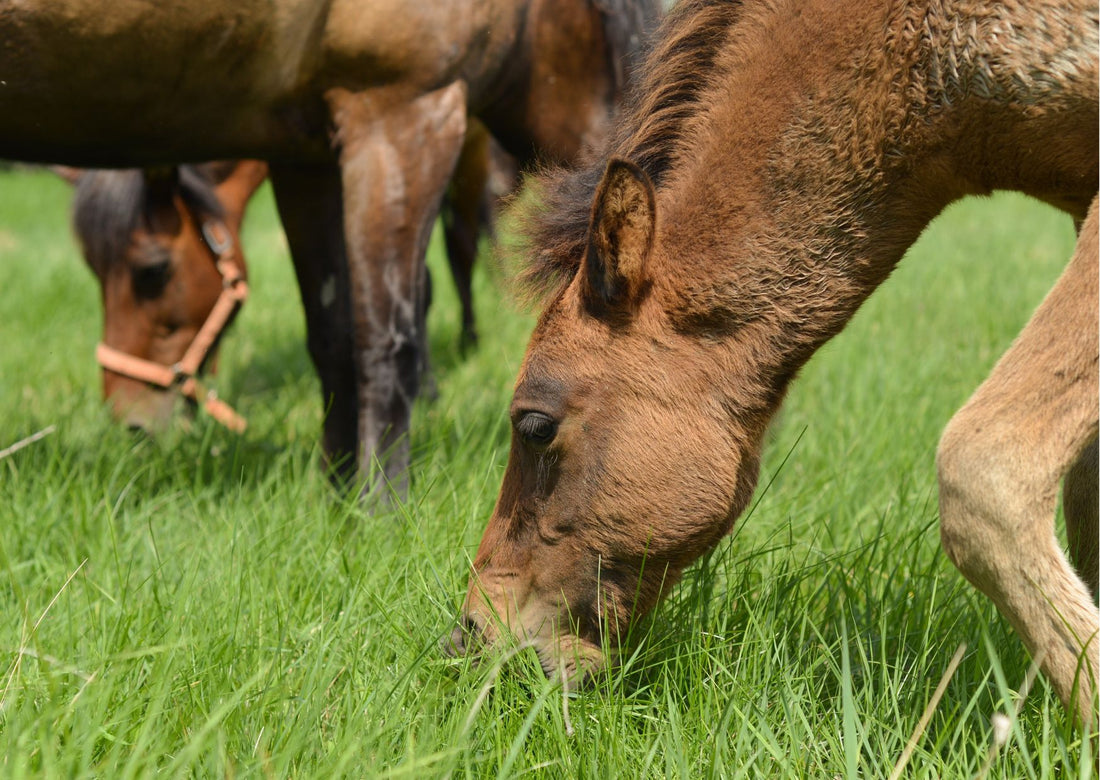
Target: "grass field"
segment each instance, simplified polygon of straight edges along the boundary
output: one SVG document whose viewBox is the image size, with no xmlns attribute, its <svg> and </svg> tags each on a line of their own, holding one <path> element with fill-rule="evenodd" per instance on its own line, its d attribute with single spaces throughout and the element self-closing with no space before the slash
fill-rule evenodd
<svg viewBox="0 0 1100 780">
<path fill-rule="evenodd" d="M 505 300 L 497 273 L 483 266 L 475 282 L 483 345 L 466 361 L 455 356 L 459 319 L 437 240 L 430 251 L 437 292 L 430 327 L 439 398 L 419 406 L 413 420 L 414 479 L 408 503 L 373 516 L 331 492 L 317 466 L 321 408 L 290 265 L 268 190 L 260 191 L 245 228 L 254 292 L 223 352 L 219 391 L 250 419 L 249 431 L 239 438 L 201 417 L 191 431 L 142 440 L 113 425 L 102 405 L 93 351 L 100 329 L 98 290 L 69 237 L 67 185 L 44 173 L 0 174 L 0 448 L 53 425 L 55 432 L 0 463 L 0 777 L 215 777 L 681 777 L 872 778 L 888 776 L 957 647 L 968 648 L 910 762 L 906 778 L 973 778 L 986 763 L 992 713 L 1012 708 L 1030 664 L 1025 650 L 988 601 L 970 589 L 939 550 L 933 455 L 939 433 L 1024 323 L 1072 252 L 1069 218 L 1014 195 L 959 204 L 940 217 L 850 327 L 807 365 L 774 429 L 754 510 L 631 636 L 623 664 L 568 701 L 526 654 L 473 664 L 442 658 L 436 643 L 451 627 L 465 589 L 467 568 L 492 507 L 507 455 L 509 390 L 533 320 Z M 1002 778 L 1091 778 L 1095 762 L 1046 684 L 1038 680 L 987 776 Z"/>
</svg>

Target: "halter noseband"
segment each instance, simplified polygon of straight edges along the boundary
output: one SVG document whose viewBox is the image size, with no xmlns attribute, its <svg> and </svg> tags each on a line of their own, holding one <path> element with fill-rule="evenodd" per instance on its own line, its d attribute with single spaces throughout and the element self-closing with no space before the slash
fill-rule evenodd
<svg viewBox="0 0 1100 780">
<path fill-rule="evenodd" d="M 247 297 L 248 291 L 241 264 L 237 259 L 237 246 L 225 223 L 219 219 L 207 219 L 202 224 L 203 239 L 215 256 L 215 264 L 223 280 L 222 290 L 212 309 L 180 360 L 170 367 L 122 352 L 101 342 L 96 347 L 97 362 L 106 370 L 167 390 L 174 390 L 198 404 L 217 421 L 236 433 L 244 432 L 247 421 L 234 411 L 230 405 L 218 398 L 214 389 L 205 389 L 196 376 L 210 351 Z"/>
</svg>

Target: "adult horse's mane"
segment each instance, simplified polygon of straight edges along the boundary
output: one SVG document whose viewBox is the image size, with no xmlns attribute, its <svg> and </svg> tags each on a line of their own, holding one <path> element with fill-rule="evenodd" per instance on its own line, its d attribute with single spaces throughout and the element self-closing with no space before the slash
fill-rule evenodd
<svg viewBox="0 0 1100 780">
<path fill-rule="evenodd" d="M 574 274 L 584 253 L 592 201 L 609 155 L 627 158 L 641 167 L 658 188 L 674 160 L 684 138 L 685 120 L 699 112 L 701 96 L 717 75 L 716 59 L 741 11 L 739 0 L 682 0 L 673 9 L 653 41 L 625 99 L 622 119 L 602 150 L 593 154 L 580 167 L 548 170 L 528 183 L 534 197 L 529 199 L 523 219 L 528 239 L 520 249 L 524 256 L 519 282 L 522 290 L 536 300 L 555 297 Z"/>
<path fill-rule="evenodd" d="M 102 275 L 108 271 L 111 264 L 124 258 L 134 231 L 141 225 L 149 199 L 149 180 L 139 168 L 118 170 L 89 170 L 82 175 L 77 183 L 73 206 L 73 220 L 74 230 L 83 247 L 87 261 L 97 274 Z M 211 181 L 195 166 L 180 166 L 175 189 L 189 210 L 196 216 L 224 217 L 224 209 L 217 197 Z"/>
</svg>

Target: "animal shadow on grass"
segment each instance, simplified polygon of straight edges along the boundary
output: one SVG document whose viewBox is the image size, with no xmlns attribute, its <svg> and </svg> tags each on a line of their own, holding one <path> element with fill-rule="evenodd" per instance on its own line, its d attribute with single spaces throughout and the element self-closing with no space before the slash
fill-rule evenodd
<svg viewBox="0 0 1100 780">
<path fill-rule="evenodd" d="M 938 651 L 924 646 L 931 639 L 943 650 L 942 664 L 934 658 L 927 661 L 929 668 L 941 668 L 961 641 L 977 645 L 957 616 L 970 614 L 977 604 L 959 604 L 971 596 L 934 550 L 936 519 L 898 533 L 894 516 L 884 514 L 859 546 L 834 553 L 823 551 L 817 539 L 798 538 L 787 523 L 748 548 L 734 536 L 692 568 L 652 616 L 640 622 L 625 644 L 621 684 L 630 693 L 661 685 L 659 699 L 670 698 L 690 707 L 697 694 L 697 678 L 712 679 L 742 701 L 742 709 L 756 709 L 763 697 L 780 698 L 782 689 L 760 690 L 760 680 L 786 680 L 787 673 L 803 677 L 795 684 L 819 701 L 841 701 L 843 675 L 838 672 L 842 655 L 847 654 L 853 688 L 881 684 L 880 678 L 911 679 L 913 668 Z M 899 711 L 919 714 L 936 679 L 895 689 L 895 693 L 911 690 L 911 700 L 895 703 Z M 1006 666 L 1023 674 L 1027 659 L 1005 656 Z M 739 668 L 746 671 L 743 685 L 736 680 Z M 975 685 L 979 682 L 959 677 L 960 684 Z"/>
</svg>

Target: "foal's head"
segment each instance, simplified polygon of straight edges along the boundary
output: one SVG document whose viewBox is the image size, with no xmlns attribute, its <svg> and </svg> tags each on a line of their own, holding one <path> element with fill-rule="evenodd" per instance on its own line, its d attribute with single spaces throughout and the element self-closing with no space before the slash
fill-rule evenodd
<svg viewBox="0 0 1100 780">
<path fill-rule="evenodd" d="M 267 174 L 264 163 L 246 162 L 147 170 L 92 170 L 75 174 L 74 226 L 86 260 L 100 282 L 104 309 L 103 344 L 124 354 L 168 367 L 180 360 L 222 291 L 223 279 L 215 264 L 216 253 L 203 235 L 204 225 L 221 223 L 236 243 L 245 203 Z M 104 368 L 104 392 L 116 417 L 133 427 L 152 430 L 165 426 L 173 410 L 176 395 Z"/>
<path fill-rule="evenodd" d="M 632 618 L 649 610 L 691 561 L 716 544 L 751 497 L 757 473 L 756 421 L 737 422 L 722 392 L 721 374 L 732 369 L 695 337 L 669 325 L 677 294 L 664 281 L 668 263 L 657 240 L 654 190 L 646 174 L 629 162 L 611 162 L 595 195 L 586 248 L 575 273 L 539 319 L 520 372 L 510 410 L 512 429 L 511 453 L 497 504 L 477 553 L 460 627 L 452 635 L 452 646 L 462 652 L 475 640 L 493 642 L 508 632 L 535 646 L 545 671 L 573 680 L 602 662 L 602 647 L 614 645 Z"/>
</svg>

